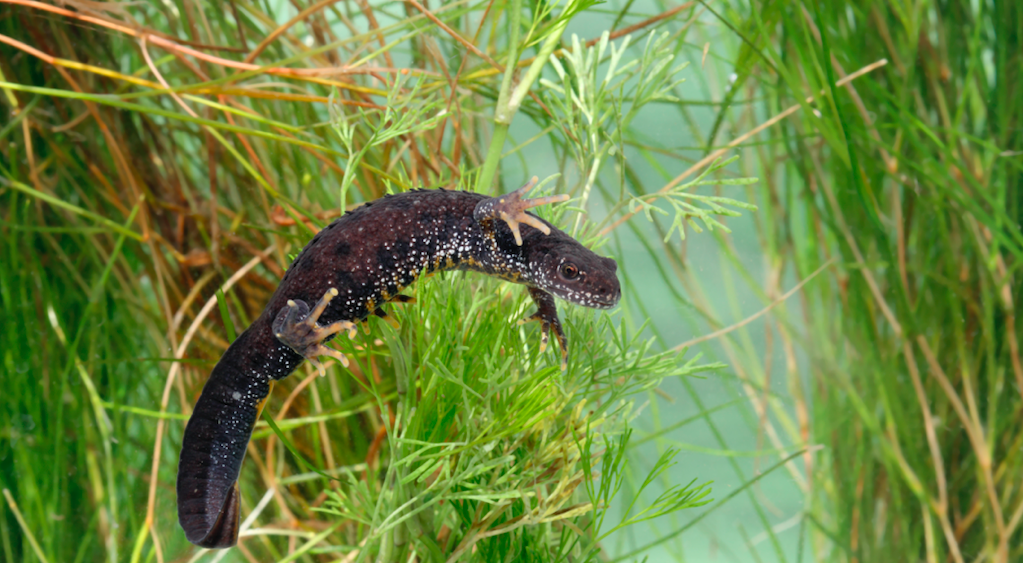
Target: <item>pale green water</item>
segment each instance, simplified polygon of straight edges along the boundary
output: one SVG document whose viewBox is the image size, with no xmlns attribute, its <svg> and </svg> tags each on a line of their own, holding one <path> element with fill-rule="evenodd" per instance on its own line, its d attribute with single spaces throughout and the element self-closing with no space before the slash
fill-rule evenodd
<svg viewBox="0 0 1023 563">
<path fill-rule="evenodd" d="M 680 537 L 651 551 L 649 561 L 751 561 L 747 538 L 762 561 L 778 560 L 748 494 L 742 493 Z M 670 347 L 713 331 L 696 311 L 677 302 L 671 290 L 691 299 L 675 279 L 669 288 L 654 263 L 664 257 L 651 257 L 635 233 L 623 226 L 618 229 L 620 255 L 615 257 L 629 273 L 656 329 Z M 721 499 L 779 459 L 779 455 L 733 457 L 743 475 L 737 474 L 729 458 L 705 451 L 722 449 L 709 424 L 702 418 L 667 434 L 661 446 L 683 449 L 670 473 L 672 483 L 713 480 L 713 498 Z M 688 274 L 698 278 L 725 327 L 756 313 L 765 307 L 730 263 L 721 256 L 721 247 L 711 234 L 689 232 L 686 247 Z M 761 436 L 758 444 L 756 416 L 735 381 L 735 370 L 729 369 L 703 379 L 688 380 L 706 410 L 739 399 L 734 405 L 715 412 L 711 418 L 730 449 L 743 454 L 772 445 Z M 780 469 L 762 479 L 753 491 L 788 560 L 796 557 L 803 494 L 788 473 Z M 693 101 L 721 100 L 732 66 L 710 58 L 701 70 L 702 44 L 695 44 L 683 53 L 691 65 L 681 73 L 687 81 L 679 87 L 682 99 Z M 662 105 L 645 109 L 632 126 L 651 141 L 665 147 L 693 147 L 699 144 L 676 107 Z M 648 407 L 635 423 L 637 440 L 641 430 L 655 430 L 694 416 L 701 410 L 680 381 L 665 381 L 661 388 L 676 402 L 657 399 L 657 408 Z M 747 271 L 759 282 L 764 276 L 764 261 L 751 214 L 745 211 L 741 218 L 728 218 L 730 244 Z M 646 166 L 634 150 L 625 151 L 647 189 L 658 189 L 667 182 L 655 168 Z M 784 398 L 789 397 L 783 353 L 777 345 L 772 356 L 772 392 Z M 621 541 L 625 551 L 656 539 L 652 527 L 640 525 L 615 540 Z M 708 506 L 653 522 L 661 534 L 680 527 Z M 730 363 L 719 342 L 711 341 L 690 350 L 690 357 L 702 351 L 704 360 Z M 757 357 L 766 357 L 763 318 L 746 325 Z M 704 135 L 712 128 L 716 107 L 700 105 L 689 110 Z M 608 24 L 597 17 L 589 26 L 584 15 L 568 31 L 587 37 Z M 655 250 L 661 237 L 645 218 L 631 219 Z M 652 0 L 632 3 L 632 10 L 649 16 L 662 11 Z M 689 164 L 661 157 L 660 163 L 672 177 L 684 171 Z M 650 441 L 640 447 L 641 456 L 652 465 L 662 449 Z M 718 41 L 691 33 L 690 37 L 711 41 L 713 51 L 726 60 L 732 56 Z M 739 199 L 747 199 L 741 187 L 728 187 L 721 194 Z M 732 309 L 726 289 L 726 278 L 731 278 L 738 311 Z M 614 170 L 608 165 L 602 175 L 617 189 Z M 719 144 L 732 138 L 726 126 L 718 136 Z M 698 150 L 684 151 L 695 161 L 705 156 Z M 621 2 L 609 2 L 609 9 L 619 9 Z M 646 320 L 634 313 L 637 324 Z M 634 44 L 646 38 L 633 36 Z"/>
</svg>

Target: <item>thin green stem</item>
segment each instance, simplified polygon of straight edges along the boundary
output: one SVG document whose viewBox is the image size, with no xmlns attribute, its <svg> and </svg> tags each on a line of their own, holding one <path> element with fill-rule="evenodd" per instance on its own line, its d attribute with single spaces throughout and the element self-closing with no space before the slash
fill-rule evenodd
<svg viewBox="0 0 1023 563">
<path fill-rule="evenodd" d="M 495 123 L 495 126 L 484 164 L 477 179 L 476 186 L 476 191 L 484 191 L 490 187 L 494 178 L 499 161 L 500 162 L 502 150 L 508 131 L 509 126 L 507 124 Z"/>
<path fill-rule="evenodd" d="M 513 0 L 509 13 L 509 54 L 502 80 L 494 117 L 494 129 L 487 155 L 476 182 L 476 191 L 483 192 L 490 188 L 500 161 L 502 151 L 507 135 L 510 117 L 506 121 L 500 118 L 507 114 L 512 91 L 513 78 L 516 72 L 519 53 L 519 36 L 521 24 L 521 0 Z"/>
</svg>

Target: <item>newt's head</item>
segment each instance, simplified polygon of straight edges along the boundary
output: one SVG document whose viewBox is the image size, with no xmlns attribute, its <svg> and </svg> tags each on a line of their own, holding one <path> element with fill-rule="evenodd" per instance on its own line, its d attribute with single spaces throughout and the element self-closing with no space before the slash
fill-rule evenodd
<svg viewBox="0 0 1023 563">
<path fill-rule="evenodd" d="M 579 305 L 601 309 L 609 309 L 617 304 L 621 296 L 620 284 L 616 274 L 617 264 L 615 260 L 597 255 L 568 236 L 557 237 L 553 235 L 546 240 L 547 244 L 538 245 L 537 252 L 531 252 L 529 266 L 532 279 L 538 288 L 548 292 L 560 298 Z"/>
</svg>

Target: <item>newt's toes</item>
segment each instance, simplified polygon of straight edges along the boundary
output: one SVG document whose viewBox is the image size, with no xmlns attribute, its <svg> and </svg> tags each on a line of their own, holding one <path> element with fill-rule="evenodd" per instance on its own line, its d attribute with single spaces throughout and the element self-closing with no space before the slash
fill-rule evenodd
<svg viewBox="0 0 1023 563">
<path fill-rule="evenodd" d="M 322 355 L 333 357 L 345 367 L 349 367 L 349 360 L 340 352 L 322 344 L 325 340 L 342 331 L 348 331 L 351 336 L 355 328 L 355 324 L 346 320 L 337 321 L 327 325 L 320 325 L 318 321 L 332 299 L 338 295 L 338 291 L 331 287 L 311 309 L 303 300 L 287 300 L 287 307 L 280 311 L 272 326 L 275 336 L 294 351 L 314 364 L 323 376 L 326 370 L 317 358 Z"/>
<path fill-rule="evenodd" d="M 520 229 L 520 224 L 524 224 L 534 227 L 546 235 L 550 234 L 550 228 L 545 222 L 525 212 L 531 208 L 551 203 L 566 201 L 571 198 L 566 194 L 562 194 L 529 199 L 521 199 L 524 195 L 536 186 L 538 179 L 535 175 L 526 185 L 507 195 L 493 198 L 481 202 L 473 213 L 477 220 L 499 219 L 505 222 L 511 231 L 518 246 L 523 244 Z"/>
</svg>

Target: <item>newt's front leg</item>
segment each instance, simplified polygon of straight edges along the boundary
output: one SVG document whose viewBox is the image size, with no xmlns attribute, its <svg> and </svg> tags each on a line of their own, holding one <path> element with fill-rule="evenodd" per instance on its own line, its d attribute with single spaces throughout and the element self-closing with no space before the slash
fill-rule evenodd
<svg viewBox="0 0 1023 563">
<path fill-rule="evenodd" d="M 317 357 L 324 355 L 333 357 L 345 367 L 349 367 L 349 361 L 345 355 L 338 351 L 323 345 L 323 341 L 329 337 L 342 331 L 348 331 L 350 338 L 354 337 L 356 325 L 349 321 L 342 320 L 322 327 L 317 321 L 332 299 L 339 294 L 336 288 L 330 288 L 311 310 L 308 304 L 301 300 L 289 300 L 287 307 L 281 309 L 273 323 L 272 327 L 275 337 L 315 365 L 319 371 L 321 376 L 325 375 L 325 369 Z"/>
<path fill-rule="evenodd" d="M 518 246 L 522 246 L 522 240 L 519 227 L 520 223 L 524 223 L 537 229 L 546 235 L 550 233 L 550 228 L 541 220 L 526 213 L 527 209 L 550 203 L 565 201 L 569 199 L 568 194 L 563 194 L 530 199 L 521 199 L 529 191 L 538 183 L 538 179 L 535 175 L 526 185 L 505 196 L 499 196 L 481 201 L 474 210 L 474 217 L 476 221 L 482 223 L 496 219 L 505 221 L 512 232 Z"/>
<path fill-rule="evenodd" d="M 533 315 L 519 321 L 519 325 L 535 320 L 541 322 L 541 339 L 540 352 L 545 351 L 549 338 L 550 329 L 553 329 L 561 351 L 561 371 L 567 370 L 568 353 L 567 348 L 567 340 L 557 313 L 555 302 L 552 295 L 542 290 L 530 287 L 528 292 L 537 306 L 537 310 Z"/>
</svg>

